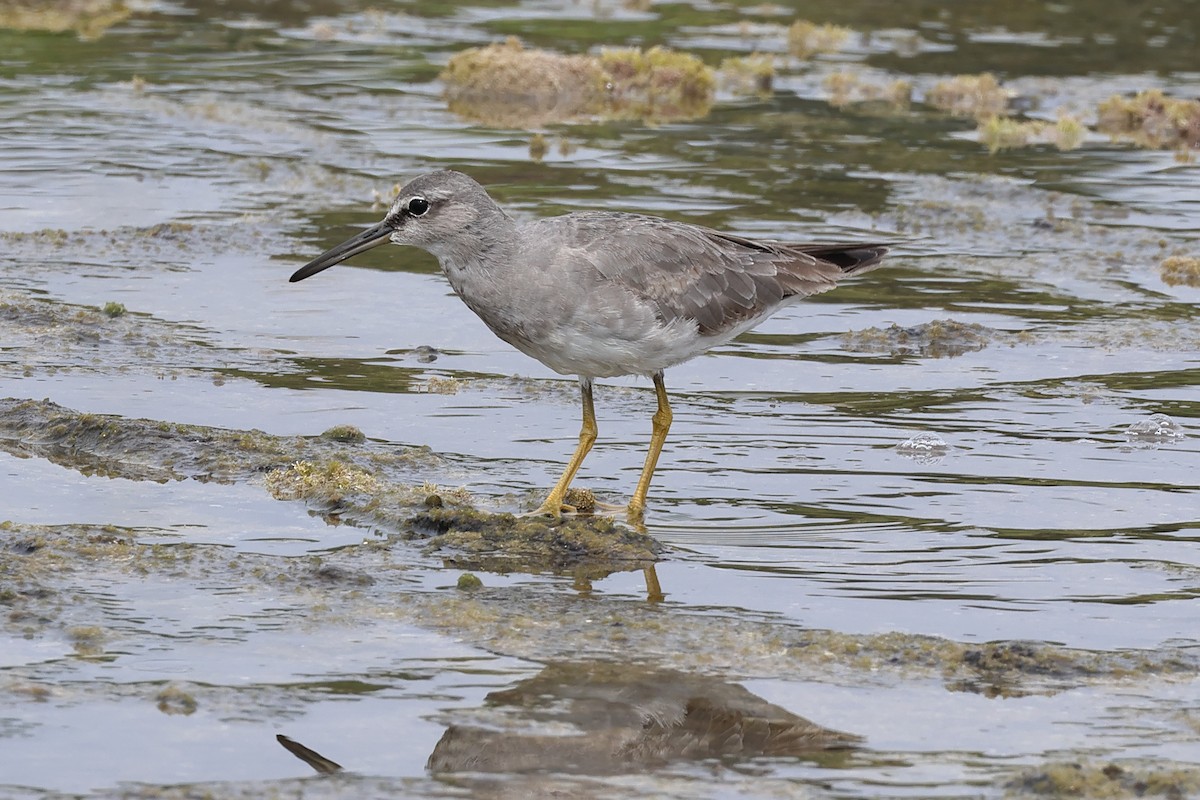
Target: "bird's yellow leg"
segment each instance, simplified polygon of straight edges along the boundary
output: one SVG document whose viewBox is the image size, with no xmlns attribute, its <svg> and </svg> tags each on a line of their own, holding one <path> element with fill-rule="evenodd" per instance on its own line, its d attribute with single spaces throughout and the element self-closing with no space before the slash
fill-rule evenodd
<svg viewBox="0 0 1200 800">
<path fill-rule="evenodd" d="M 563 501 L 568 489 L 582 463 L 596 441 L 598 430 L 595 418 L 593 395 L 593 385 L 591 379 L 581 378 L 582 422 L 578 446 L 560 478 L 546 499 L 532 515 L 548 515 L 556 518 L 560 517 L 564 507 Z M 566 507 L 568 511 L 574 511 L 571 507 Z"/>
<path fill-rule="evenodd" d="M 652 434 L 648 451 L 641 475 L 627 510 L 628 518 L 636 523 L 642 519 L 649 487 L 662 448 L 668 433 L 673 417 L 663 379 L 663 374 L 659 372 L 653 375 L 653 381 L 656 392 L 658 408 L 652 418 Z"/>
</svg>

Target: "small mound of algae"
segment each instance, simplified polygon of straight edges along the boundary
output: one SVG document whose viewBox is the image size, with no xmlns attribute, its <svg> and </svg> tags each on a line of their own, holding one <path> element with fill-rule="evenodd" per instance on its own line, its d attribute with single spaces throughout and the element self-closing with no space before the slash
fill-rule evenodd
<svg viewBox="0 0 1200 800">
<path fill-rule="evenodd" d="M 461 116 L 490 125 L 527 129 L 550 123 L 586 118 L 641 118 L 659 121 L 697 118 L 708 113 L 716 86 L 713 71 L 694 56 L 658 46 L 645 51 L 638 48 L 603 49 L 599 55 L 568 55 L 526 47 L 514 37 L 504 42 L 465 50 L 452 57 L 441 75 L 449 108 Z"/>
<path fill-rule="evenodd" d="M 797 20 L 788 28 L 787 37 L 788 49 L 791 54 L 802 59 L 808 59 L 815 55 L 838 52 L 854 31 L 848 28 L 831 24 L 818 25 L 808 20 Z"/>
<path fill-rule="evenodd" d="M 694 119 L 706 115 L 711 106 L 716 84 L 714 72 L 695 56 L 662 47 L 655 47 L 645 51 L 638 48 L 601 49 L 599 64 L 609 77 L 612 107 L 619 118 L 642 118 L 658 121 Z"/>
<path fill-rule="evenodd" d="M 719 83 L 724 90 L 737 95 L 768 95 L 772 92 L 776 69 L 774 58 L 769 54 L 754 53 L 743 57 L 731 57 L 723 59 L 718 69 Z"/>
<path fill-rule="evenodd" d="M 1200 101 L 1167 97 L 1161 90 L 1153 89 L 1140 92 L 1132 98 L 1114 96 L 1099 104 L 1097 130 L 1108 134 L 1115 140 L 1127 140 L 1147 149 L 1200 148 Z"/>
<path fill-rule="evenodd" d="M 122 303 L 110 301 L 105 304 L 101 309 L 104 314 L 111 318 L 117 318 L 123 316 L 128 312 L 126 308 Z"/>
<path fill-rule="evenodd" d="M 416 534 L 431 536 L 428 550 L 454 550 L 447 560 L 454 567 L 504 573 L 515 571 L 533 571 L 570 572 L 578 577 L 598 579 L 614 572 L 649 566 L 658 560 L 663 546 L 647 535 L 618 525 L 608 518 L 587 516 L 568 517 L 558 520 L 537 516 L 515 516 L 507 513 L 495 514 L 467 508 L 435 508 L 425 509 L 410 520 Z"/>
<path fill-rule="evenodd" d="M 483 581 L 471 572 L 465 572 L 458 577 L 456 584 L 456 588 L 465 591 L 472 591 L 483 587 Z"/>
<path fill-rule="evenodd" d="M 338 425 L 328 429 L 321 434 L 321 438 L 336 442 L 344 443 L 357 444 L 365 442 L 366 438 L 362 431 L 353 425 Z"/>
<path fill-rule="evenodd" d="M 345 496 L 355 494 L 374 494 L 382 489 L 377 478 L 363 469 L 348 465 L 340 461 L 332 460 L 319 464 L 302 459 L 285 468 L 273 470 L 266 477 L 266 488 L 278 500 L 316 500 L 338 504 Z"/>
<path fill-rule="evenodd" d="M 96 656 L 102 654 L 107 636 L 104 630 L 97 626 L 76 626 L 69 628 L 66 632 L 77 654 L 84 656 Z"/>
<path fill-rule="evenodd" d="M 1001 336 L 1001 332 L 986 327 L 977 323 L 965 323 L 948 319 L 933 321 L 914 326 L 904 327 L 894 324 L 886 328 L 875 327 L 848 333 L 843 336 L 843 345 L 847 350 L 865 352 L 884 352 L 894 354 L 915 354 L 931 358 L 953 357 L 980 350 Z"/>
<path fill-rule="evenodd" d="M 0 28 L 21 31 L 40 31 L 54 33 L 74 32 L 84 39 L 95 39 L 100 37 L 107 29 L 129 17 L 133 11 L 121 0 L 0 0 Z"/>
<path fill-rule="evenodd" d="M 45 245 L 57 247 L 63 247 L 70 241 L 71 235 L 68 231 L 61 229 L 41 229 L 36 231 L 26 232 L 10 231 L 0 232 L 0 241 L 16 243 L 22 243 L 26 242 L 37 245 Z"/>
<path fill-rule="evenodd" d="M 925 95 L 925 102 L 937 109 L 958 116 L 964 116 L 982 119 L 1004 115 L 1012 94 L 1009 90 L 1003 88 L 995 77 L 988 72 L 977 75 L 959 75 L 936 83 Z"/>
<path fill-rule="evenodd" d="M 1010 117 L 994 115 L 980 122 L 977 131 L 978 139 L 994 153 L 1004 150 L 1040 144 L 1051 144 L 1061 151 L 1075 150 L 1080 146 L 1086 133 L 1086 128 L 1078 118 L 1065 113 L 1054 123 L 1037 120 L 1020 120 Z"/>
<path fill-rule="evenodd" d="M 198 708 L 198 702 L 192 695 L 176 686 L 166 686 L 155 697 L 157 709 L 166 715 L 192 715 Z"/>
<path fill-rule="evenodd" d="M 592 491 L 585 488 L 570 487 L 566 492 L 564 498 L 564 503 L 578 513 L 586 514 L 590 514 L 595 512 L 597 508 L 597 501 Z"/>
<path fill-rule="evenodd" d="M 863 104 L 868 103 L 881 104 L 888 108 L 898 111 L 907 110 L 912 98 L 912 85 L 910 81 L 898 79 L 885 82 L 868 80 L 859 74 L 851 71 L 840 71 L 831 74 L 825 78 L 823 85 L 829 96 L 828 102 L 836 108 L 843 108 L 852 104 Z"/>
<path fill-rule="evenodd" d="M 457 487 L 443 486 L 430 481 L 424 481 L 421 485 L 414 488 L 414 495 L 418 497 L 424 496 L 424 505 L 432 507 L 443 507 L 448 503 L 456 505 L 468 506 L 474 504 L 475 499 L 467 488 L 462 486 Z"/>
<path fill-rule="evenodd" d="M 1173 256 L 1165 259 L 1160 263 L 1160 276 L 1164 283 L 1171 285 L 1184 285 L 1194 287 L 1200 287 L 1200 257 Z"/>
<path fill-rule="evenodd" d="M 607 103 L 607 76 L 595 57 L 580 55 L 566 55 L 544 50 L 526 48 L 513 36 L 504 42 L 464 50 L 451 57 L 439 77 L 446 86 L 445 95 L 451 111 L 465 117 L 490 124 L 528 127 L 553 121 L 601 114 Z"/>
<path fill-rule="evenodd" d="M 1026 796 L 1060 798 L 1084 797 L 1100 800 L 1121 800 L 1146 797 L 1179 798 L 1194 797 L 1200 790 L 1200 768 L 1182 765 L 1175 767 L 1129 763 L 1118 764 L 1110 762 L 1106 764 L 1082 763 L 1052 763 L 1024 771 L 1006 784 L 1006 797 Z"/>
</svg>

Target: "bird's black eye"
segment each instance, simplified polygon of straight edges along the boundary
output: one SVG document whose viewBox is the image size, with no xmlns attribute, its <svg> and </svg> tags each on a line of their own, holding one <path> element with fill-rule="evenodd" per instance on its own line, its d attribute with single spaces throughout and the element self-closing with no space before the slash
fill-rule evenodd
<svg viewBox="0 0 1200 800">
<path fill-rule="evenodd" d="M 412 197 L 407 204 L 407 209 L 412 216 L 422 216 L 428 212 L 430 205 L 428 201 L 421 197 Z"/>
</svg>

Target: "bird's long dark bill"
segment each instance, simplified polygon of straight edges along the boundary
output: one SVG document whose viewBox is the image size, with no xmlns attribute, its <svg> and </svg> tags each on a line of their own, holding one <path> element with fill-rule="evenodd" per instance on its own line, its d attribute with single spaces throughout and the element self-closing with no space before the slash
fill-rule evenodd
<svg viewBox="0 0 1200 800">
<path fill-rule="evenodd" d="M 338 264 L 360 253 L 388 242 L 392 229 L 382 222 L 323 253 L 295 272 L 290 278 L 290 282 L 297 282 Z"/>
</svg>

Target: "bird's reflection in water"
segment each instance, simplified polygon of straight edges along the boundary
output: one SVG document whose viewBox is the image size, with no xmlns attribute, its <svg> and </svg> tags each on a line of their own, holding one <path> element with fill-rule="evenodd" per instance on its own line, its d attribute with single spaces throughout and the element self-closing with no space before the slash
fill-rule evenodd
<svg viewBox="0 0 1200 800">
<path fill-rule="evenodd" d="M 682 760 L 722 759 L 733 760 L 767 757 L 808 757 L 852 747 L 862 739 L 855 735 L 827 729 L 768 702 L 740 686 L 713 678 L 626 664 L 587 662 L 550 664 L 540 674 L 511 688 L 488 694 L 489 725 L 452 724 L 435 747 L 426 767 L 433 773 L 549 771 L 599 775 L 621 773 Z"/>
<path fill-rule="evenodd" d="M 738 685 L 715 678 L 643 666 L 594 661 L 551 664 L 534 677 L 486 696 L 487 709 L 465 712 L 487 722 L 451 724 L 436 745 L 426 765 L 432 774 L 475 773 L 552 773 L 601 776 L 651 770 L 671 762 L 717 759 L 727 763 L 769 757 L 799 757 L 829 761 L 863 741 L 859 736 L 825 728 L 766 701 Z M 340 772 L 339 764 L 280 734 L 276 739 L 292 753 L 322 774 Z"/>
</svg>

